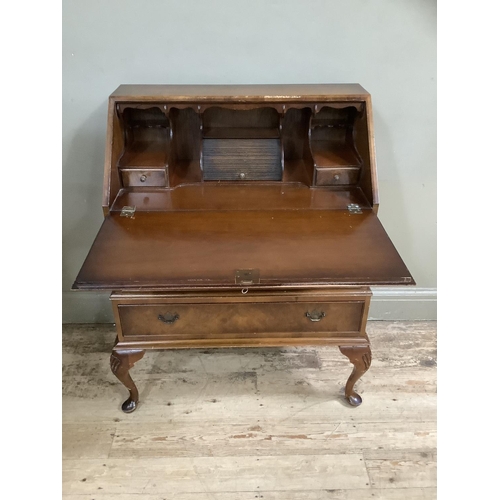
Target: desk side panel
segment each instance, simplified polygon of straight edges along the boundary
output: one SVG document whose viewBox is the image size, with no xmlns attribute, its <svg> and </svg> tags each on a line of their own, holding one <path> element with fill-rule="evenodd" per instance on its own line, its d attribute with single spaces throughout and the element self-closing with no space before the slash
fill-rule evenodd
<svg viewBox="0 0 500 500">
<path fill-rule="evenodd" d="M 120 129 L 119 119 L 116 112 L 114 99 L 110 98 L 108 105 L 107 130 L 104 169 L 103 190 L 102 207 L 104 215 L 108 214 L 111 206 L 120 191 L 121 185 L 117 165 L 119 158 L 123 151 L 124 142 L 123 135 Z"/>
</svg>

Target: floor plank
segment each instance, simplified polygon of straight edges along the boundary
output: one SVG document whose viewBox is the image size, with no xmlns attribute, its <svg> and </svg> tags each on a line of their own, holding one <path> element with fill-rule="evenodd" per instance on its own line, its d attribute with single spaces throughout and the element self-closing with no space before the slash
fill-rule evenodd
<svg viewBox="0 0 500 500">
<path fill-rule="evenodd" d="M 364 454 L 367 470 L 370 477 L 370 484 L 375 488 L 425 487 L 431 487 L 436 484 L 437 479 L 436 474 L 436 455 L 434 451 L 423 452 L 396 450 L 368 450 Z"/>
<path fill-rule="evenodd" d="M 63 488 L 65 492 L 96 492 L 99 488 L 110 493 L 171 493 L 188 491 L 198 493 L 210 491 L 227 492 L 269 490 L 287 491 L 300 490 L 347 489 L 359 489 L 370 485 L 362 454 L 340 454 L 334 455 L 283 456 L 278 460 L 273 457 L 252 456 L 169 458 L 115 459 L 98 460 L 94 459 L 65 460 L 63 467 Z M 86 470 L 82 478 L 82 468 Z"/>
<path fill-rule="evenodd" d="M 257 499 L 270 500 L 403 500 L 436 500 L 435 488 L 409 488 L 371 489 L 360 489 L 342 490 L 336 489 L 305 491 L 270 491 L 264 490 L 237 492 L 215 492 L 187 493 L 141 494 L 117 494 L 95 493 L 62 495 L 63 500 L 253 500 Z"/>
<path fill-rule="evenodd" d="M 235 456 L 252 454 L 262 456 L 281 456 L 301 454 L 315 455 L 337 453 L 360 453 L 365 450 L 383 449 L 387 450 L 402 449 L 427 450 L 435 448 L 436 444 L 435 424 L 431 422 L 413 422 L 411 426 L 404 422 L 393 423 L 389 426 L 385 423 L 363 423 L 339 422 L 334 428 L 330 422 L 288 421 L 280 422 L 268 420 L 252 426 L 245 424 L 224 424 L 194 420 L 190 422 L 174 422 L 167 427 L 163 424 L 136 424 L 118 423 L 109 457 L 138 457 L 199 456 Z"/>
</svg>

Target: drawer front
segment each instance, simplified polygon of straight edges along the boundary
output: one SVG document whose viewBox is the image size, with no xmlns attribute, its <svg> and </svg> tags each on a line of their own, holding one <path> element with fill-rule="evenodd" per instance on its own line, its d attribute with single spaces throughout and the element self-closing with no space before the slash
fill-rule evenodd
<svg viewBox="0 0 500 500">
<path fill-rule="evenodd" d="M 342 185 L 355 185 L 358 181 L 360 168 L 356 167 L 346 167 L 342 168 L 316 168 L 316 185 L 319 186 Z"/>
<path fill-rule="evenodd" d="M 166 185 L 166 173 L 165 169 L 121 169 L 123 187 L 165 187 Z"/>
<path fill-rule="evenodd" d="M 152 337 L 174 339 L 189 339 L 262 338 L 270 336 L 287 338 L 314 337 L 330 337 L 335 333 L 347 335 L 359 335 L 361 327 L 365 302 L 353 300 L 344 302 L 228 303 L 170 304 L 118 304 L 117 308 L 123 337 Z"/>
</svg>

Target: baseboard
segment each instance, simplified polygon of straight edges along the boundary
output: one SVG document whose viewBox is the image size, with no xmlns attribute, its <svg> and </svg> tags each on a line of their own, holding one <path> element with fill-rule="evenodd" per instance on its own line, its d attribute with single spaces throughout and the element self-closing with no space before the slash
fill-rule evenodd
<svg viewBox="0 0 500 500">
<path fill-rule="evenodd" d="M 437 290 L 432 288 L 417 288 L 413 287 L 387 288 L 372 288 L 373 294 L 369 316 L 370 320 L 437 320 Z M 63 323 L 109 323 L 114 321 L 111 305 L 109 298 L 109 293 L 79 292 L 63 292 L 62 297 Z"/>
<path fill-rule="evenodd" d="M 396 288 L 384 287 L 372 287 L 373 295 L 369 315 L 369 319 L 374 320 L 437 320 L 437 288 L 431 288 L 401 287 Z"/>
</svg>

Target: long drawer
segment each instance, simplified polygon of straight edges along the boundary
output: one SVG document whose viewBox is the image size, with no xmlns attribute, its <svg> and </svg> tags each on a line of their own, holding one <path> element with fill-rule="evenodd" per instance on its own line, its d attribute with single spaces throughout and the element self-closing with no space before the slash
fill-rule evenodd
<svg viewBox="0 0 500 500">
<path fill-rule="evenodd" d="M 223 297 L 214 298 L 192 297 L 190 301 L 184 302 L 180 299 L 159 298 L 154 296 L 149 297 L 120 299 L 115 299 L 115 312 L 122 339 L 162 339 L 176 340 L 221 339 L 298 338 L 306 337 L 323 338 L 337 334 L 344 336 L 359 336 L 364 326 L 363 322 L 367 298 L 363 296 L 338 297 L 318 296 L 307 297 L 302 295 L 274 298 L 270 296 L 257 296 L 245 297 L 224 301 Z"/>
</svg>

